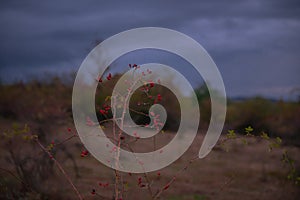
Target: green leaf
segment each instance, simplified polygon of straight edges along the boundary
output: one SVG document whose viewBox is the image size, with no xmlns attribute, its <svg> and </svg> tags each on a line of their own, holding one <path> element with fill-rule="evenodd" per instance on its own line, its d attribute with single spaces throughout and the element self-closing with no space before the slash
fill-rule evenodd
<svg viewBox="0 0 300 200">
<path fill-rule="evenodd" d="M 225 136 L 229 139 L 233 139 L 236 138 L 236 134 L 234 130 L 228 130 L 228 134 Z"/>
<path fill-rule="evenodd" d="M 267 133 L 263 132 L 261 134 L 261 138 L 268 140 L 270 139 Z"/>
<path fill-rule="evenodd" d="M 271 150 L 274 148 L 280 148 L 282 141 L 283 140 L 279 137 L 276 137 L 275 141 L 269 144 L 270 151 Z"/>
<path fill-rule="evenodd" d="M 254 129 L 250 126 L 249 126 L 245 128 L 245 132 L 248 134 L 250 134 Z"/>
<path fill-rule="evenodd" d="M 278 145 L 279 143 L 279 146 L 282 142 L 282 139 L 280 137 L 276 137 L 276 141 Z"/>
</svg>

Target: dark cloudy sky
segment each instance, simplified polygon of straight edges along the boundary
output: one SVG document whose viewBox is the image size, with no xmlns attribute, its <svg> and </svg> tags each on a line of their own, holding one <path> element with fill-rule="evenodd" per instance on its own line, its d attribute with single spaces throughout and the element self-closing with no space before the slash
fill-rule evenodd
<svg viewBox="0 0 300 200">
<path fill-rule="evenodd" d="M 163 0 L 157 1 L 131 0 L 121 1 L 61 0 L 39 1 L 29 0 L 25 1 L 3 0 L 0 4 L 0 78 L 2 82 L 11 82 L 21 79 L 25 80 L 31 77 L 37 77 L 44 73 L 60 73 L 77 70 L 85 57 L 94 45 L 96 40 L 101 40 L 125 30 L 133 28 L 149 26 L 170 28 L 185 33 L 199 42 L 205 48 L 215 61 L 223 77 L 228 96 L 243 96 L 262 95 L 268 97 L 283 98 L 291 98 L 292 90 L 300 87 L 300 1 L 284 0 L 254 0 L 202 1 L 198 0 L 188 1 Z"/>
</svg>

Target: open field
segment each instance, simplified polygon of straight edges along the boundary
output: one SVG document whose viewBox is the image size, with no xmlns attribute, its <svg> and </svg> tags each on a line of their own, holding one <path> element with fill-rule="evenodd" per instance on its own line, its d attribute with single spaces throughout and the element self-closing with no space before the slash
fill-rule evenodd
<svg viewBox="0 0 300 200">
<path fill-rule="evenodd" d="M 29 85 L 1 86 L 0 123 L 1 138 L 0 145 L 0 199 L 76 199 L 76 195 L 66 179 L 46 153 L 41 150 L 35 142 L 26 140 L 21 134 L 16 134 L 10 138 L 3 134 L 22 129 L 26 123 L 31 129 L 28 133 L 38 135 L 40 142 L 47 147 L 53 142 L 54 146 L 52 152 L 56 159 L 67 172 L 84 199 L 102 199 L 99 195 L 112 198 L 114 190 L 114 171 L 105 166 L 89 155 L 82 157 L 81 154 L 84 149 L 78 137 L 71 135 L 76 134 L 71 116 L 71 89 L 57 82 L 50 85 Z M 296 132 L 298 125 L 291 122 L 283 130 L 294 130 L 287 136 L 287 140 L 281 135 L 283 141 L 281 146 L 269 151 L 270 142 L 263 139 L 259 136 L 247 138 L 247 145 L 240 139 L 230 140 L 222 145 L 218 144 L 207 157 L 189 164 L 189 160 L 197 155 L 200 147 L 205 129 L 201 129 L 189 150 L 176 162 L 158 172 L 149 173 L 148 177 L 154 193 L 164 187 L 177 173 L 176 180 L 161 194 L 161 199 L 175 200 L 186 199 L 222 199 L 226 200 L 239 199 L 299 199 L 300 195 L 299 185 L 288 179 L 290 166 L 281 161 L 284 150 L 294 160 L 295 172 L 299 172 L 300 164 L 299 132 Z M 141 174 L 129 174 L 123 173 L 124 189 L 124 199 L 151 199 L 147 187 L 139 187 L 138 182 L 139 176 L 145 184 L 145 177 Z M 284 115 L 293 118 L 298 116 L 299 105 L 281 102 L 280 106 L 284 107 L 286 113 L 281 113 L 277 122 L 285 120 Z M 174 135 L 174 131 L 167 131 L 157 138 L 159 146 L 167 143 Z M 226 135 L 228 128 L 241 128 L 231 121 L 226 124 L 220 141 L 226 140 Z M 136 150 L 144 151 L 153 147 L 153 143 L 145 142 L 141 146 L 137 141 Z M 272 128 L 272 118 L 262 119 L 268 122 L 268 126 Z M 237 108 L 231 103 L 229 112 Z M 242 117 L 247 117 L 247 112 L 239 117 L 242 122 Z M 294 113 L 289 111 L 287 107 L 293 107 Z M 107 128 L 106 133 L 111 135 L 111 129 Z M 95 196 L 90 193 L 94 188 L 96 192 Z M 71 137 L 71 139 L 61 144 L 60 142 Z M 99 186 L 99 183 L 108 184 L 108 186 Z M 253 130 L 259 134 L 261 130 Z M 186 166 L 186 170 L 179 172 Z M 247 107 L 243 107 L 245 113 Z M 277 123 L 273 123 L 277 128 Z M 281 129 L 278 133 L 282 133 Z"/>
</svg>

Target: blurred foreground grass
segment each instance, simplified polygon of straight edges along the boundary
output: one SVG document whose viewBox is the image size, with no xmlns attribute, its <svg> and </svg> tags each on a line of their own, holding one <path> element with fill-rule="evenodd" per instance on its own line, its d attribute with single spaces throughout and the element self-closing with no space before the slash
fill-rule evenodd
<svg viewBox="0 0 300 200">
<path fill-rule="evenodd" d="M 185 173 L 180 174 L 172 186 L 164 192 L 162 199 L 299 199 L 299 187 L 287 180 L 288 168 L 280 161 L 284 149 L 288 150 L 295 159 L 297 172 L 299 171 L 300 121 L 300 102 L 294 102 L 274 101 L 258 97 L 241 101 L 229 100 L 226 124 L 224 128 L 224 134 L 231 128 L 240 132 L 250 125 L 260 132 L 264 131 L 274 138 L 278 136 L 282 138 L 284 146 L 269 153 L 268 146 L 264 141 L 257 139 L 251 139 L 246 146 L 240 142 L 233 141 L 228 144 L 229 152 L 217 147 L 207 157 L 192 164 Z M 46 84 L 38 82 L 24 83 L 9 85 L 0 85 L 0 130 L 1 136 L 0 149 L 0 199 L 72 199 L 76 198 L 70 186 L 48 157 L 35 144 L 17 137 L 10 141 L 5 139 L 3 134 L 8 132 L 15 128 L 20 129 L 27 123 L 32 133 L 37 134 L 42 143 L 46 146 L 63 140 L 70 135 L 68 128 L 75 132 L 72 119 L 71 101 L 72 87 L 62 83 L 58 78 Z M 106 196 L 112 196 L 113 189 L 111 185 L 104 189 L 98 186 L 99 182 L 113 182 L 114 175 L 112 171 L 90 156 L 82 158 L 80 153 L 84 148 L 77 137 L 57 147 L 54 152 L 56 159 L 60 161 L 86 199 L 97 199 L 97 196 L 90 195 L 92 189 Z M 210 113 L 210 101 L 205 87 L 199 87 L 198 92 L 198 98 L 201 110 L 201 123 L 198 136 L 193 144 L 184 156 L 168 167 L 160 171 L 162 177 L 158 178 L 155 172 L 149 174 L 153 182 L 154 187 L 162 187 L 178 170 L 185 166 L 189 159 L 197 154 L 205 131 L 209 123 Z M 168 119 L 164 137 L 161 142 L 166 144 L 173 136 L 179 123 L 175 116 L 180 116 L 176 102 L 170 103 L 169 99 L 175 98 L 170 93 L 164 92 L 162 87 L 153 92 L 164 94 L 161 101 L 172 115 Z M 124 174 L 128 187 L 127 199 L 150 199 L 145 190 L 137 187 L 137 180 L 140 175 L 132 175 Z M 109 93 L 108 89 L 113 84 L 113 80 L 104 87 L 105 91 L 96 95 L 96 102 L 101 103 Z M 137 117 L 136 120 L 142 123 L 146 119 Z M 130 104 L 134 105 L 139 99 L 134 98 Z M 142 112 L 147 112 L 147 108 L 143 108 Z M 99 114 L 99 120 L 103 119 Z M 111 131 L 108 127 L 107 132 Z"/>
</svg>

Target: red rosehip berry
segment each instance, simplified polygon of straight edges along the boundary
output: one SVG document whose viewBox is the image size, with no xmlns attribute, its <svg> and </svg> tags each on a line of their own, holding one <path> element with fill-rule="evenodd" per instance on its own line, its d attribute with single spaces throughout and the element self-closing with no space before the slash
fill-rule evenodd
<svg viewBox="0 0 300 200">
<path fill-rule="evenodd" d="M 163 190 L 166 190 L 171 186 L 168 184 L 164 186 Z"/>
<path fill-rule="evenodd" d="M 99 112 L 103 115 L 107 114 L 106 113 L 106 111 L 102 109 L 101 108 Z"/>
<path fill-rule="evenodd" d="M 111 80 L 112 76 L 112 74 L 110 72 L 109 74 L 106 78 L 108 79 L 106 80 Z"/>
<path fill-rule="evenodd" d="M 157 97 L 157 101 L 161 101 L 162 99 L 161 94 L 158 94 Z"/>
</svg>

